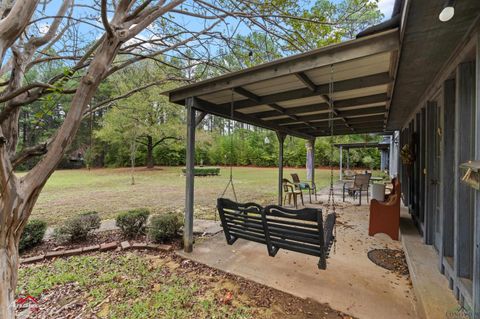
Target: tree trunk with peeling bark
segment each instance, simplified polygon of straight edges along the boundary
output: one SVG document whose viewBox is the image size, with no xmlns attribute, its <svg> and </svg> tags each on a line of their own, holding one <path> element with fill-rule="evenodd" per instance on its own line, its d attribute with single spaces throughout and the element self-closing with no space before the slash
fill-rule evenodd
<svg viewBox="0 0 480 319">
<path fill-rule="evenodd" d="M 21 234 L 42 189 L 60 161 L 67 148 L 71 143 L 80 125 L 82 118 L 93 95 L 97 89 L 103 74 L 111 63 L 118 50 L 120 42 L 117 38 L 112 37 L 107 39 L 103 42 L 90 66 L 87 74 L 83 77 L 71 104 L 71 107 L 53 142 L 49 146 L 47 155 L 26 175 L 21 178 L 17 178 L 9 161 L 9 149 L 5 137 L 0 147 L 0 164 L 2 179 L 1 183 L 5 190 L 0 198 L 1 213 L 0 218 L 0 319 L 7 319 L 14 318 L 15 312 L 15 291 L 17 283 L 17 277 L 19 262 L 18 248 Z M 18 120 L 16 116 L 11 116 L 3 123 L 8 127 L 15 124 Z M 4 136 L 3 130 L 0 130 L 0 136 Z"/>
<path fill-rule="evenodd" d="M 0 318 L 5 318 L 6 319 L 15 317 L 15 292 L 17 281 L 19 262 L 18 242 L 13 235 L 9 234 L 5 230 L 1 235 L 2 238 L 0 244 Z M 6 209 L 6 207 L 2 207 L 2 209 Z M 11 228 L 8 232 L 12 232 Z"/>
<path fill-rule="evenodd" d="M 2 306 L 0 309 L 0 318 L 15 318 L 15 288 L 17 283 L 17 279 L 19 260 L 18 245 L 13 242 L 8 242 L 4 247 L 0 247 L 0 267 L 2 270 L 0 280 L 0 305 Z"/>
</svg>

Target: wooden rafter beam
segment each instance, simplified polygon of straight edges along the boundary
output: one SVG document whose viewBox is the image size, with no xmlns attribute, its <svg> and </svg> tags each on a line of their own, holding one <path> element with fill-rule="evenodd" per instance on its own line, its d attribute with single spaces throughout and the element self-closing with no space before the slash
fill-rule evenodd
<svg viewBox="0 0 480 319">
<path fill-rule="evenodd" d="M 261 98 L 255 94 L 241 87 L 235 87 L 237 88 L 233 88 L 233 91 L 245 97 L 246 97 L 252 101 L 259 104 L 261 103 Z"/>
<path fill-rule="evenodd" d="M 295 130 L 290 129 L 287 127 L 283 127 L 271 122 L 266 121 L 241 113 L 237 111 L 233 111 L 233 118 L 234 120 L 254 125 L 289 135 L 298 137 L 306 139 L 311 139 L 312 135 L 307 134 L 299 132 Z M 202 100 L 198 98 L 194 98 L 194 108 L 198 110 L 226 118 L 231 118 L 231 109 L 228 107 L 219 107 L 221 106 L 207 101 Z"/>
<path fill-rule="evenodd" d="M 239 87 L 233 89 L 236 93 L 242 95 L 247 98 L 259 104 L 261 104 L 261 98 L 255 94 L 243 88 Z M 286 113 L 284 108 L 274 103 L 271 103 L 267 105 L 271 107 L 275 110 L 275 111 L 282 115 Z M 292 114 L 288 114 L 289 117 L 294 120 L 299 121 L 298 116 Z M 303 122 L 302 120 L 303 123 L 312 128 L 314 126 L 310 126 L 308 122 Z M 256 117 L 253 115 L 249 115 L 254 117 Z"/>
<path fill-rule="evenodd" d="M 299 72 L 295 74 L 297 77 L 310 91 L 315 92 L 317 91 L 318 87 L 308 76 L 308 75 L 303 72 Z M 331 100 L 328 94 L 321 94 L 322 97 L 326 102 L 329 106 L 329 111 L 331 112 L 336 116 L 338 116 L 338 113 L 335 108 L 333 104 L 332 106 Z M 344 125 L 353 131 L 353 129 L 345 118 L 341 117 L 341 118 L 344 123 Z"/>
<path fill-rule="evenodd" d="M 235 109 L 239 109 L 251 107 L 261 104 L 267 104 L 311 97 L 329 93 L 329 84 L 319 85 L 317 92 L 312 92 L 307 88 L 303 88 L 266 95 L 260 97 L 260 103 L 258 103 L 249 99 L 235 102 Z M 376 74 L 352 79 L 339 81 L 334 83 L 335 92 L 341 92 L 388 84 L 392 82 L 391 76 L 386 72 Z M 230 104 L 229 102 L 224 104 Z"/>
<path fill-rule="evenodd" d="M 349 119 L 349 124 L 354 127 L 369 125 L 373 123 L 378 123 L 383 121 L 385 115 L 376 115 L 372 116 L 368 116 Z M 319 129 L 323 129 L 329 126 L 327 121 L 323 121 L 321 122 L 310 122 L 311 125 Z M 308 127 L 301 123 L 293 124 L 287 126 L 291 129 L 303 129 Z M 334 120 L 334 125 L 337 127 L 343 127 L 342 119 L 338 118 Z"/>
<path fill-rule="evenodd" d="M 295 74 L 300 81 L 303 82 L 308 89 L 313 92 L 316 92 L 318 88 L 316 84 L 303 72 L 299 72 Z"/>
<path fill-rule="evenodd" d="M 388 96 L 384 93 L 379 94 L 362 97 L 335 101 L 336 108 L 338 109 L 354 107 L 365 105 L 384 103 L 388 102 Z M 294 114 L 301 115 L 302 113 L 306 113 L 320 111 L 326 111 L 329 109 L 329 105 L 326 103 L 317 103 L 313 104 L 288 108 L 285 109 L 285 114 Z M 262 112 L 249 113 L 257 117 L 262 118 L 266 118 L 276 116 L 278 116 L 278 112 L 274 111 L 264 111 Z"/>
<path fill-rule="evenodd" d="M 383 125 L 383 121 L 378 121 L 376 122 L 366 123 L 362 124 L 352 125 L 355 129 L 363 129 L 380 127 Z M 348 129 L 342 124 L 344 123 L 336 123 L 333 128 L 334 128 L 334 131 L 342 131 L 346 129 Z M 331 126 L 327 125 L 323 125 L 319 126 L 315 125 L 315 130 L 325 131 L 329 131 Z M 311 130 L 311 128 L 304 126 L 300 127 L 295 127 L 295 130 L 300 131 Z"/>
<path fill-rule="evenodd" d="M 361 109 L 357 109 L 346 111 L 338 112 L 341 117 L 361 116 L 365 116 L 380 115 L 378 114 L 387 112 L 385 106 L 381 106 L 379 107 L 374 107 Z M 316 114 L 303 116 L 299 116 L 299 121 L 310 121 L 308 122 L 315 121 L 328 121 L 329 117 L 328 113 L 319 113 L 321 114 Z M 275 120 L 270 120 L 280 125 L 285 125 L 296 124 L 297 121 L 289 119 L 279 119 Z"/>
<path fill-rule="evenodd" d="M 344 128 L 343 130 L 334 130 L 333 135 L 347 135 L 354 134 L 373 133 L 380 133 L 385 134 L 390 132 L 388 132 L 384 131 L 383 122 L 382 125 L 376 127 L 372 127 L 361 129 L 357 129 L 356 128 L 355 133 L 353 133 L 349 130 Z M 329 129 L 325 130 L 319 130 L 315 131 L 307 130 L 302 130 L 301 132 L 306 134 L 310 134 L 316 136 L 316 137 L 321 136 L 327 136 L 331 134 Z"/>
</svg>

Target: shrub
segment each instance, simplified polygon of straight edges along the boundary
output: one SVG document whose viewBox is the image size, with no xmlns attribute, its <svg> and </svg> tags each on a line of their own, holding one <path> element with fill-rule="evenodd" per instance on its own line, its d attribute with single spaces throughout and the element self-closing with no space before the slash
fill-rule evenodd
<svg viewBox="0 0 480 319">
<path fill-rule="evenodd" d="M 195 167 L 194 170 L 194 175 L 197 176 L 214 176 L 219 175 L 220 171 L 220 168 L 210 167 Z M 182 171 L 185 175 L 186 172 L 186 169 L 184 168 L 183 167 Z"/>
<path fill-rule="evenodd" d="M 59 242 L 63 243 L 68 242 L 72 242 L 85 241 L 90 233 L 94 230 L 99 228 L 101 223 L 100 217 L 99 217 L 97 212 L 91 211 L 93 212 L 87 212 L 71 218 L 65 221 L 64 224 L 56 228 L 54 234 L 55 239 Z"/>
<path fill-rule="evenodd" d="M 148 209 L 137 209 L 124 212 L 119 214 L 116 219 L 116 224 L 120 229 L 125 237 L 132 238 L 145 234 L 145 230 L 148 219 L 150 213 Z"/>
<path fill-rule="evenodd" d="M 25 227 L 22 234 L 20 239 L 19 250 L 22 251 L 36 246 L 42 242 L 47 228 L 47 223 L 43 221 L 34 219 L 29 221 Z"/>
<path fill-rule="evenodd" d="M 149 229 L 149 238 L 155 242 L 160 243 L 173 238 L 176 237 L 178 232 L 183 225 L 183 222 L 180 215 L 175 213 L 168 213 L 152 217 Z"/>
</svg>

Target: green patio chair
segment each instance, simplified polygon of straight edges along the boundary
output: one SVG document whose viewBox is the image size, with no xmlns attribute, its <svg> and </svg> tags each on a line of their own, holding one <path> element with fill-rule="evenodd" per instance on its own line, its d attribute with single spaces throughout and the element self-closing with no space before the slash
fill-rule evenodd
<svg viewBox="0 0 480 319">
<path fill-rule="evenodd" d="M 299 178 L 298 174 L 294 173 L 291 173 L 291 178 L 292 176 L 293 183 L 297 189 L 301 191 L 306 190 L 308 191 L 309 195 L 309 202 L 312 203 L 312 192 L 315 196 L 315 200 L 317 200 L 316 186 L 314 182 L 312 181 L 311 183 L 305 182 L 301 182 L 300 178 Z"/>
</svg>

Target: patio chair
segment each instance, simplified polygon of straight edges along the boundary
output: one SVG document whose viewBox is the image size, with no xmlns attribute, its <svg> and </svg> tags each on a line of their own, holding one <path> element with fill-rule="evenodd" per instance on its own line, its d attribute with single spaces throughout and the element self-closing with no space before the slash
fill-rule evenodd
<svg viewBox="0 0 480 319">
<path fill-rule="evenodd" d="M 311 183 L 305 182 L 301 182 L 300 178 L 299 178 L 298 174 L 292 172 L 291 176 L 294 184 L 296 188 L 297 189 L 301 191 L 306 190 L 308 190 L 309 194 L 309 202 L 312 203 L 312 192 L 313 192 L 315 196 L 315 200 L 317 200 L 316 187 L 315 183 L 312 181 Z"/>
<path fill-rule="evenodd" d="M 357 174 L 354 171 L 350 170 L 345 170 L 343 174 L 343 179 L 346 180 L 353 180 L 355 175 Z"/>
<path fill-rule="evenodd" d="M 369 189 L 370 183 L 371 173 L 367 173 L 363 174 L 357 174 L 354 178 L 353 183 L 345 182 L 343 186 L 343 203 L 345 200 L 345 195 L 346 191 L 349 195 L 354 197 L 355 200 L 358 195 L 359 199 L 359 205 L 363 204 L 362 203 L 362 192 L 366 192 L 367 196 L 367 203 L 369 199 Z"/>
<path fill-rule="evenodd" d="M 287 204 L 286 203 L 287 198 L 288 196 L 288 203 L 290 206 L 292 198 L 293 196 L 293 200 L 295 208 L 298 208 L 298 198 L 300 195 L 302 206 L 304 206 L 303 194 L 302 191 L 297 189 L 294 184 L 287 179 L 284 178 L 282 181 L 284 196 L 283 201 L 283 205 Z"/>
</svg>

